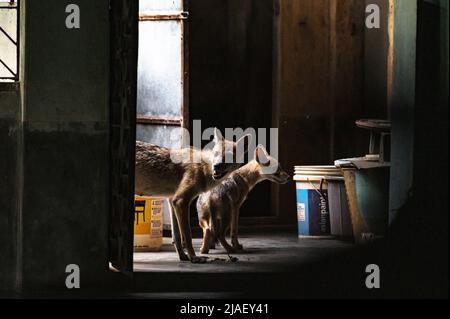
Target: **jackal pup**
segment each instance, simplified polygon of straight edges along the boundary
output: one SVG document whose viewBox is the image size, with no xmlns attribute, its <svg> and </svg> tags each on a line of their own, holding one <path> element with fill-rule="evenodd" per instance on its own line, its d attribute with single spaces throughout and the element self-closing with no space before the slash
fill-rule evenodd
<svg viewBox="0 0 450 319">
<path fill-rule="evenodd" d="M 193 148 L 175 149 L 169 149 L 142 142 L 136 142 L 136 158 L 135 193 L 139 195 L 168 198 L 170 203 L 173 240 L 180 259 L 184 261 L 189 260 L 193 262 L 205 262 L 205 258 L 196 257 L 192 244 L 192 238 L 189 220 L 189 208 L 191 203 L 200 193 L 205 192 L 219 184 L 222 179 L 241 166 L 251 137 L 247 135 L 235 142 L 229 141 L 223 138 L 219 130 L 215 129 L 214 134 L 213 147 L 209 149 L 198 150 Z M 182 241 L 184 242 L 188 255 L 183 250 Z M 231 157 L 232 161 L 225 161 Z"/>
<path fill-rule="evenodd" d="M 234 252 L 244 249 L 238 240 L 238 226 L 239 212 L 240 208 L 245 201 L 248 194 L 257 183 L 267 180 L 280 184 L 286 184 L 289 180 L 289 175 L 283 171 L 277 160 L 269 155 L 263 146 L 259 145 L 255 151 L 255 159 L 232 173 L 217 186 L 210 190 L 200 195 L 197 202 L 197 207 L 199 223 L 203 230 L 203 241 L 201 253 L 207 254 L 210 248 L 214 249 L 217 238 L 228 253 Z M 231 234 L 232 246 L 229 245 L 225 237 L 231 227 Z"/>
</svg>

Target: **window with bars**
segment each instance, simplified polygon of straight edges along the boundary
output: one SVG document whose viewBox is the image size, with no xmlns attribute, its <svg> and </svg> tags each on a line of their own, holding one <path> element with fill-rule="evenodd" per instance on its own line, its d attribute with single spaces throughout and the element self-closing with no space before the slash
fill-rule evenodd
<svg viewBox="0 0 450 319">
<path fill-rule="evenodd" d="M 0 0 L 0 82 L 17 82 L 19 79 L 19 5 L 19 0 Z"/>
</svg>

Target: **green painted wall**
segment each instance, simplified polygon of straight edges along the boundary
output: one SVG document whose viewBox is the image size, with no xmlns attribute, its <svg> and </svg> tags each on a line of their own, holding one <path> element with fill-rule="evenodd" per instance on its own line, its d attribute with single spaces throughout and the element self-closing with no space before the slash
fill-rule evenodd
<svg viewBox="0 0 450 319">
<path fill-rule="evenodd" d="M 370 4 L 375 4 L 379 6 L 380 10 L 380 29 L 375 28 L 371 29 L 365 28 L 364 39 L 364 116 L 372 118 L 388 118 L 388 66 L 389 34 L 388 35 L 389 5 L 389 0 L 365 0 L 366 7 Z"/>
<path fill-rule="evenodd" d="M 414 121 L 415 91 L 416 36 L 417 20 L 417 0 L 396 0 L 394 10 L 394 28 L 393 77 L 392 98 L 390 108 L 392 124 L 391 151 L 391 172 L 390 195 L 390 219 L 395 218 L 397 210 L 404 204 L 412 185 L 413 179 Z"/>
<path fill-rule="evenodd" d="M 109 0 L 60 0 L 38 1 L 23 0 L 22 9 L 27 18 L 23 21 L 22 54 L 22 73 L 23 94 L 0 92 L 0 152 L 6 165 L 0 165 L 0 175 L 5 176 L 0 188 L 0 250 L 0 290 L 9 289 L 22 285 L 24 291 L 52 288 L 65 289 L 65 267 L 69 264 L 78 264 L 81 269 L 81 276 L 84 288 L 93 282 L 98 282 L 107 271 L 107 234 L 109 183 L 109 57 Z M 65 25 L 65 7 L 72 3 L 79 5 L 81 12 L 81 29 L 67 29 Z M 23 175 L 19 168 L 23 161 Z M 20 98 L 24 101 L 21 112 Z M 18 226 L 14 223 L 21 220 Z"/>
<path fill-rule="evenodd" d="M 0 155 L 1 159 L 0 172 L 0 254 L 0 291 L 5 290 L 9 290 L 14 287 L 15 273 L 15 249 L 16 245 L 15 238 L 16 221 L 17 199 L 17 164 L 18 160 L 17 147 L 20 127 L 18 118 L 20 113 L 20 97 L 18 91 L 5 91 L 0 88 Z"/>
<path fill-rule="evenodd" d="M 396 216 L 397 210 L 403 206 L 410 195 L 420 196 L 430 208 L 425 214 L 434 214 L 432 207 L 439 202 L 439 211 L 447 211 L 448 197 L 441 194 L 441 189 L 448 189 L 448 153 L 448 93 L 448 1 L 423 0 L 413 1 L 400 1 L 395 1 L 394 66 L 391 112 L 392 116 L 392 159 L 390 193 L 390 206 L 391 222 Z"/>
<path fill-rule="evenodd" d="M 33 1 L 26 2 L 25 63 L 24 146 L 24 165 L 22 225 L 23 254 L 22 275 L 24 289 L 31 287 L 47 287 L 64 288 L 66 264 L 78 264 L 85 284 L 95 279 L 98 274 L 107 269 L 108 167 L 108 138 L 109 28 L 109 4 L 107 0 Z M 72 3 L 79 5 L 81 14 L 81 29 L 67 29 L 65 25 L 65 7 Z"/>
</svg>

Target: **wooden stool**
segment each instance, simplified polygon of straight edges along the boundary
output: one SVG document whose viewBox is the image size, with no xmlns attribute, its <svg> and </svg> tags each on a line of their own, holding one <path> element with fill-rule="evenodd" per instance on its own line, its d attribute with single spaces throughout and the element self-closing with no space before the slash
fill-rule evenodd
<svg viewBox="0 0 450 319">
<path fill-rule="evenodd" d="M 370 119 L 356 121 L 356 126 L 360 128 L 365 129 L 370 131 L 369 153 L 366 157 L 370 158 L 378 155 L 378 161 L 383 163 L 385 162 L 389 162 L 389 159 L 386 160 L 386 156 L 385 139 L 390 136 L 391 132 L 391 122 L 386 120 Z M 377 139 L 378 141 L 378 150 L 377 147 Z"/>
</svg>

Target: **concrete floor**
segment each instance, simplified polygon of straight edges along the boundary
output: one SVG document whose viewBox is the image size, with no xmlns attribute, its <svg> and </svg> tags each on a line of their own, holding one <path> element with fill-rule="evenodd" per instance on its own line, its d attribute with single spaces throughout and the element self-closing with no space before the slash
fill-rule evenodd
<svg viewBox="0 0 450 319">
<path fill-rule="evenodd" d="M 402 265 L 415 265 L 417 261 L 406 256 L 417 257 L 417 249 L 404 249 L 404 243 L 400 246 L 395 246 L 390 242 L 380 241 L 370 245 L 356 246 L 350 243 L 336 240 L 298 240 L 294 233 L 285 232 L 241 235 L 241 241 L 245 249 L 244 253 L 232 255 L 240 259 L 236 262 L 231 262 L 225 252 L 220 246 L 209 255 L 210 261 L 205 264 L 192 264 L 188 262 L 180 262 L 168 237 L 161 252 L 151 253 L 135 253 L 135 271 L 133 276 L 125 276 L 121 273 L 111 272 L 104 279 L 104 285 L 78 291 L 64 289 L 57 292 L 30 292 L 25 297 L 33 298 L 120 298 L 171 299 L 255 299 L 374 298 L 381 298 L 424 294 L 421 287 L 426 287 L 431 292 L 435 284 L 435 280 L 426 286 L 427 277 L 416 287 L 426 260 L 416 266 L 409 274 Z M 365 283 L 367 275 L 366 268 L 368 264 L 378 264 L 383 272 L 382 289 L 367 289 Z M 200 239 L 194 239 L 194 245 L 198 252 L 200 245 Z M 438 277 L 441 271 L 429 273 Z M 9 296 L 15 298 L 25 296 Z"/>
<path fill-rule="evenodd" d="M 355 246 L 350 243 L 336 240 L 332 240 L 298 239 L 295 234 L 268 234 L 240 235 L 240 241 L 244 248 L 243 252 L 231 255 L 239 260 L 232 262 L 223 248 L 218 244 L 215 250 L 210 250 L 208 262 L 204 264 L 192 264 L 188 262 L 180 262 L 169 237 L 164 239 L 164 243 L 161 252 L 134 252 L 134 266 L 135 272 L 195 273 L 271 273 L 283 272 L 288 268 L 293 269 L 302 265 L 316 262 L 326 257 L 341 253 Z M 201 239 L 194 239 L 193 244 L 197 253 L 200 249 Z"/>
</svg>

